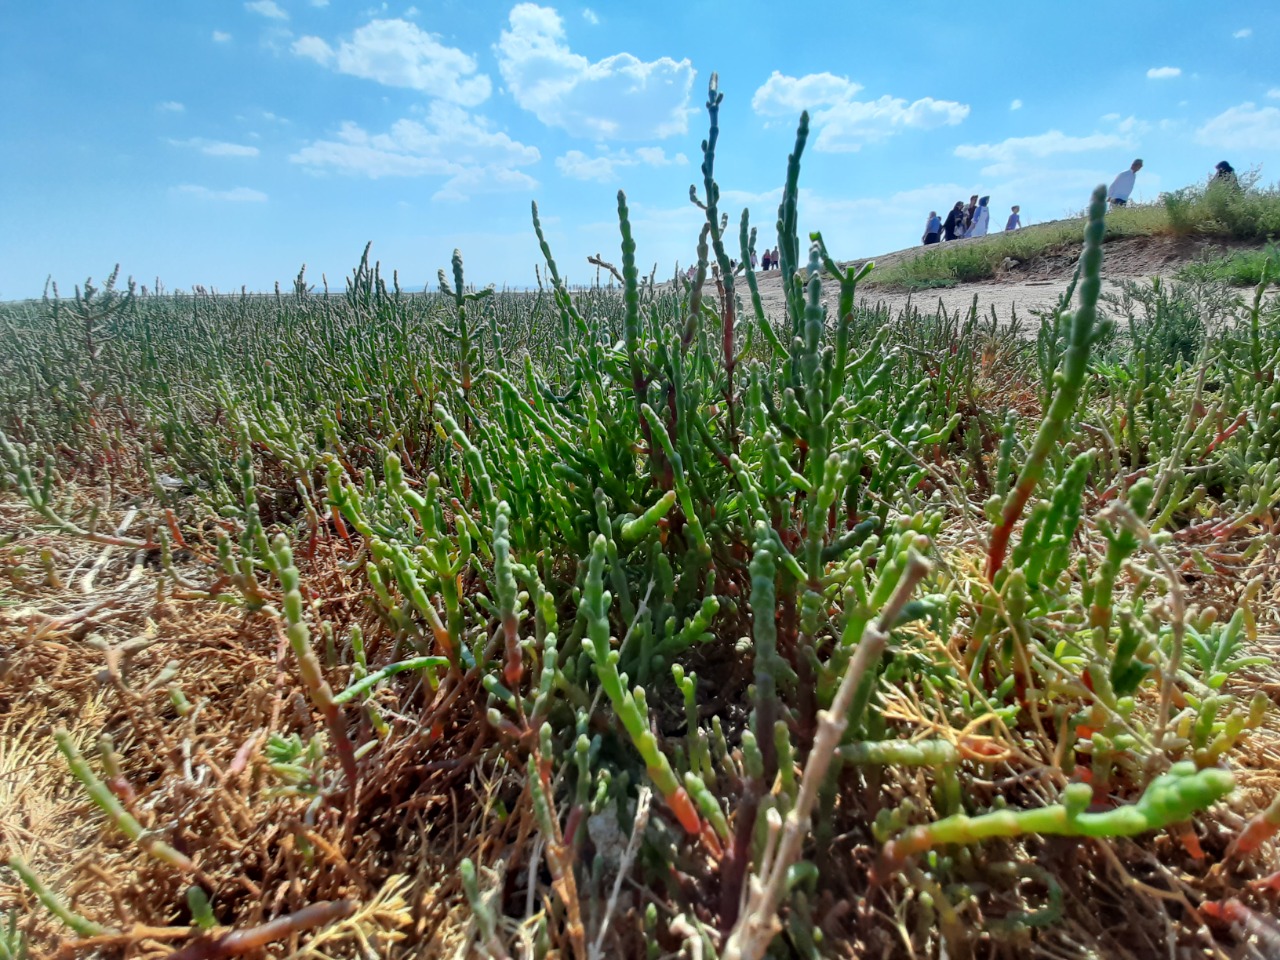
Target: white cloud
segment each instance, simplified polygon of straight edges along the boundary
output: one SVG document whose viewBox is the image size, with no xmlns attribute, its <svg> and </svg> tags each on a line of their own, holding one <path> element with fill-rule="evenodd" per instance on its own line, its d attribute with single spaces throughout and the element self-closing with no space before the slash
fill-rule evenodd
<svg viewBox="0 0 1280 960">
<path fill-rule="evenodd" d="M 1203 145 L 1240 150 L 1280 150 L 1280 108 L 1270 106 L 1258 107 L 1251 101 L 1230 108 L 1210 120 L 1196 131 L 1196 140 Z"/>
<path fill-rule="evenodd" d="M 548 126 L 560 127 L 575 136 L 597 139 L 659 139 L 686 132 L 690 113 L 689 100 L 695 71 L 688 58 L 678 62 L 666 56 L 646 63 L 628 53 L 618 53 L 593 63 L 568 48 L 561 16 L 552 8 L 522 2 L 511 9 L 508 24 L 495 47 L 501 73 L 516 102 Z"/>
<path fill-rule="evenodd" d="M 863 144 L 882 141 L 905 129 L 928 129 L 959 124 L 969 115 L 969 105 L 927 97 L 911 102 L 886 95 L 871 101 L 860 101 L 853 98 L 863 87 L 847 78 L 828 73 L 812 74 L 797 78 L 775 71 L 753 96 L 752 107 L 758 115 L 769 117 L 794 115 L 801 110 L 810 109 L 813 127 L 818 131 L 814 144 L 815 150 L 827 152 L 850 152 L 859 150 Z"/>
<path fill-rule="evenodd" d="M 590 8 L 584 8 L 582 11 L 582 17 L 589 25 L 598 25 L 600 22 L 599 16 Z"/>
<path fill-rule="evenodd" d="M 319 8 L 324 8 L 329 6 L 329 0 L 310 0 L 311 6 Z"/>
<path fill-rule="evenodd" d="M 258 190 L 245 187 L 238 187 L 226 190 L 216 190 L 203 186 L 186 184 L 172 188 L 172 193 L 192 197 L 203 200 L 235 202 L 252 202 L 259 203 L 268 201 L 268 195 Z"/>
<path fill-rule="evenodd" d="M 449 178 L 434 199 L 458 200 L 473 193 L 534 188 L 537 181 L 517 168 L 534 164 L 541 158 L 538 149 L 515 141 L 505 133 L 492 129 L 487 119 L 438 100 L 431 103 L 425 120 L 400 119 L 384 134 L 371 134 L 355 123 L 344 122 L 333 139 L 315 141 L 291 156 L 290 161 L 319 172 L 326 171 L 371 178 L 392 177 L 443 176 Z"/>
<path fill-rule="evenodd" d="M 1154 67 L 1147 70 L 1146 75 L 1149 79 L 1172 79 L 1180 76 L 1182 72 L 1179 67 L 1164 66 L 1162 67 Z"/>
<path fill-rule="evenodd" d="M 768 79 L 755 93 L 752 100 L 752 107 L 757 114 L 763 116 L 796 116 L 802 111 L 831 106 L 851 98 L 864 87 L 845 78 L 826 72 L 807 75 L 799 78 L 787 76 L 775 70 Z"/>
<path fill-rule="evenodd" d="M 682 152 L 669 157 L 661 147 L 640 147 L 632 151 L 622 150 L 612 151 L 603 149 L 594 157 L 577 150 L 570 150 L 564 155 L 556 158 L 555 164 L 562 174 L 572 179 L 608 182 L 615 180 L 621 168 L 645 165 L 656 167 L 688 164 L 688 159 Z"/>
<path fill-rule="evenodd" d="M 1023 100 L 1014 98 L 1010 105 L 1010 111 L 1016 111 L 1022 109 L 1023 105 Z"/>
<path fill-rule="evenodd" d="M 1018 172 L 1027 166 L 1026 161 L 1030 159 L 1041 160 L 1055 155 L 1074 154 L 1106 149 L 1116 149 L 1134 145 L 1128 137 L 1118 134 L 1095 133 L 1087 136 L 1069 136 L 1058 130 L 1050 130 L 1045 133 L 1032 136 L 1010 138 L 997 143 L 958 145 L 953 152 L 959 158 L 989 162 L 982 170 L 983 176 L 1007 176 Z"/>
<path fill-rule="evenodd" d="M 1113 123 L 1115 132 L 1123 135 L 1136 134 L 1140 136 L 1151 131 L 1152 124 L 1133 115 L 1122 118 L 1117 114 L 1110 114 L 1103 118 Z M 1162 124 L 1167 122 L 1162 120 Z"/>
<path fill-rule="evenodd" d="M 442 44 L 437 37 L 402 19 L 372 20 L 356 30 L 349 40 L 342 41 L 336 50 L 320 37 L 304 36 L 293 43 L 293 52 L 343 73 L 371 80 L 387 86 L 415 89 L 466 106 L 475 106 L 490 96 L 491 84 L 488 75 L 477 73 L 476 60 L 459 50 Z"/>
<path fill-rule="evenodd" d="M 1268 90 L 1266 94 L 1268 98 L 1276 99 L 1280 99 L 1280 87 L 1276 87 Z"/>
<path fill-rule="evenodd" d="M 476 193 L 512 192 L 531 191 L 538 187 L 538 181 L 522 171 L 504 167 L 471 167 L 457 173 L 448 180 L 432 195 L 432 199 L 437 201 L 460 202 L 467 200 Z"/>
<path fill-rule="evenodd" d="M 1252 29 L 1247 27 L 1238 30 L 1233 33 L 1233 38 L 1238 39 L 1245 39 L 1252 36 Z"/>
<path fill-rule="evenodd" d="M 334 56 L 334 52 L 327 42 L 318 36 L 305 35 L 294 41 L 292 45 L 292 52 L 297 55 L 312 59 L 325 66 L 329 65 Z"/>
<path fill-rule="evenodd" d="M 885 95 L 874 101 L 848 101 L 815 113 L 814 120 L 820 126 L 814 149 L 829 152 L 851 152 L 860 149 L 863 144 L 882 141 L 906 128 L 929 129 L 960 124 L 968 115 L 971 109 L 968 105 L 925 97 L 910 103 L 903 99 Z"/>
<path fill-rule="evenodd" d="M 289 20 L 289 15 L 273 0 L 251 0 L 244 4 L 245 9 L 270 19 Z"/>
<path fill-rule="evenodd" d="M 185 140 L 169 140 L 170 144 L 181 147 L 186 147 L 198 150 L 205 155 L 223 157 L 255 157 L 259 155 L 259 148 L 252 146 L 220 141 L 214 141 L 201 138 L 192 138 Z"/>
<path fill-rule="evenodd" d="M 232 35 L 230 33 L 218 30 L 214 30 L 212 33 L 212 41 L 219 43 L 224 43 L 228 42 L 232 39 Z"/>
<path fill-rule="evenodd" d="M 186 108 L 183 103 L 175 101 L 165 101 L 157 104 L 157 109 L 163 112 L 180 113 L 184 112 Z"/>
</svg>

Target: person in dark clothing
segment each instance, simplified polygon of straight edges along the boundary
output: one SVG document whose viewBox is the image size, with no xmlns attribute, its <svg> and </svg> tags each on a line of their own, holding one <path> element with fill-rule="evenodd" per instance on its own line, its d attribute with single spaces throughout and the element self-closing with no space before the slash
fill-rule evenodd
<svg viewBox="0 0 1280 960">
<path fill-rule="evenodd" d="M 968 204 L 962 209 L 963 218 L 961 228 L 958 232 L 962 238 L 966 235 L 972 223 L 977 210 L 979 197 L 978 195 L 972 195 Z"/>
<path fill-rule="evenodd" d="M 963 201 L 957 201 L 953 208 L 948 214 L 943 226 L 943 238 L 947 241 L 953 241 L 963 234 L 964 207 Z"/>
<path fill-rule="evenodd" d="M 927 220 L 926 229 L 923 238 L 923 245 L 930 245 L 939 243 L 942 229 L 942 221 L 938 216 L 936 211 L 931 211 Z"/>
<path fill-rule="evenodd" d="M 1233 167 L 1225 160 L 1219 162 L 1215 167 L 1215 174 L 1211 181 L 1211 186 L 1221 184 L 1232 190 L 1239 190 L 1239 182 Z"/>
</svg>

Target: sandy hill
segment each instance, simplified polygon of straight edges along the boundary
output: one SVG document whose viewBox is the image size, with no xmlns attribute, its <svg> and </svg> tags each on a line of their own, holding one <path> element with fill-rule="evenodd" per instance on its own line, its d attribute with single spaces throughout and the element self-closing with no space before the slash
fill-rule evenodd
<svg viewBox="0 0 1280 960">
<path fill-rule="evenodd" d="M 918 246 L 870 258 L 876 267 L 859 292 L 858 301 L 866 306 L 881 304 L 896 310 L 911 303 L 931 311 L 940 301 L 949 311 L 969 307 L 976 294 L 980 309 L 987 313 L 994 306 L 1000 318 L 1007 318 L 1014 309 L 1028 317 L 1031 310 L 1052 307 L 1067 287 L 1081 248 L 1079 242 L 1052 248 L 1024 262 L 1006 261 L 994 278 L 950 287 L 910 291 L 876 282 L 889 268 L 939 249 Z M 1127 237 L 1110 240 L 1104 245 L 1104 290 L 1115 290 L 1120 281 L 1158 276 L 1171 278 L 1187 263 L 1222 254 L 1227 250 L 1259 248 L 1263 245 L 1160 235 Z M 763 305 L 772 316 L 782 316 L 783 310 L 780 272 L 757 273 Z M 982 238 L 954 242 L 960 244 L 983 244 L 997 242 L 999 233 Z M 823 299 L 834 305 L 837 295 L 834 285 L 826 285 Z"/>
</svg>

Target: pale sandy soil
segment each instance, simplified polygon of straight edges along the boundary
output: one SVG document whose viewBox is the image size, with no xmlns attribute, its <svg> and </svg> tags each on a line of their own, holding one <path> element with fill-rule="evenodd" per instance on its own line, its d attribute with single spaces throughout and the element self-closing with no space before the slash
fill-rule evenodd
<svg viewBox="0 0 1280 960">
<path fill-rule="evenodd" d="M 868 284 L 859 290 L 858 302 L 865 306 L 883 305 L 896 312 L 910 304 L 932 313 L 940 303 L 949 311 L 968 309 L 977 295 L 979 309 L 988 316 L 993 307 L 1001 320 L 1008 320 L 1015 309 L 1020 317 L 1031 319 L 1034 310 L 1051 309 L 1068 286 L 1079 248 L 1042 257 L 1017 267 L 990 281 L 960 284 L 954 287 L 910 292 Z M 1111 241 L 1104 246 L 1104 292 L 1117 292 L 1121 281 L 1155 277 L 1172 277 L 1180 266 L 1203 255 L 1207 245 L 1200 241 L 1167 237 L 1139 237 Z M 769 316 L 780 319 L 784 313 L 779 272 L 757 273 L 762 302 Z M 923 248 L 915 247 L 872 258 L 880 270 L 920 254 Z M 826 284 L 823 299 L 834 308 L 838 294 L 834 284 Z M 984 240 L 967 240 L 962 243 L 980 243 Z"/>
</svg>

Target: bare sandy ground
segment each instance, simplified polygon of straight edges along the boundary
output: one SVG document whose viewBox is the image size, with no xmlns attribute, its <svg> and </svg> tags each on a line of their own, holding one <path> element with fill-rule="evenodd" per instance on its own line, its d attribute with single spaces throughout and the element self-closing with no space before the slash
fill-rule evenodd
<svg viewBox="0 0 1280 960">
<path fill-rule="evenodd" d="M 860 292 L 857 299 L 859 304 L 866 307 L 882 306 L 895 313 L 909 306 L 914 306 L 927 313 L 932 313 L 941 305 L 949 312 L 970 309 L 976 295 L 979 311 L 989 316 L 993 307 L 1001 322 L 1011 319 L 1015 311 L 1019 317 L 1030 319 L 1036 309 L 1052 309 L 1069 284 L 1067 279 L 1041 281 L 968 283 L 951 288 L 920 291 L 912 293 L 870 287 Z M 761 282 L 762 303 L 769 317 L 781 318 L 784 313 L 781 284 L 776 278 L 767 291 Z M 824 294 L 824 301 L 834 309 L 838 295 L 836 289 L 828 289 Z M 1118 278 L 1104 281 L 1104 292 L 1118 290 Z"/>
<path fill-rule="evenodd" d="M 1030 319 L 1035 311 L 1051 309 L 1068 286 L 1079 251 L 1079 247 L 1055 252 L 1009 269 L 993 280 L 959 285 L 949 288 L 909 292 L 868 284 L 859 290 L 858 304 L 873 307 L 879 304 L 895 312 L 910 305 L 932 313 L 940 304 L 950 311 L 969 308 L 977 296 L 978 308 L 986 316 L 994 308 L 1000 321 L 1008 321 L 1016 310 L 1019 317 Z M 1118 291 L 1122 281 L 1174 276 L 1179 266 L 1203 256 L 1210 245 L 1202 241 L 1169 237 L 1135 237 L 1108 242 L 1104 248 L 1104 293 Z M 770 317 L 781 318 L 784 314 L 780 275 L 778 271 L 757 274 L 763 306 Z M 917 246 L 871 259 L 880 270 L 919 255 L 924 249 Z M 823 300 L 834 308 L 838 294 L 834 284 L 826 284 Z M 960 243 L 981 243 L 985 240 L 965 240 Z"/>
</svg>

